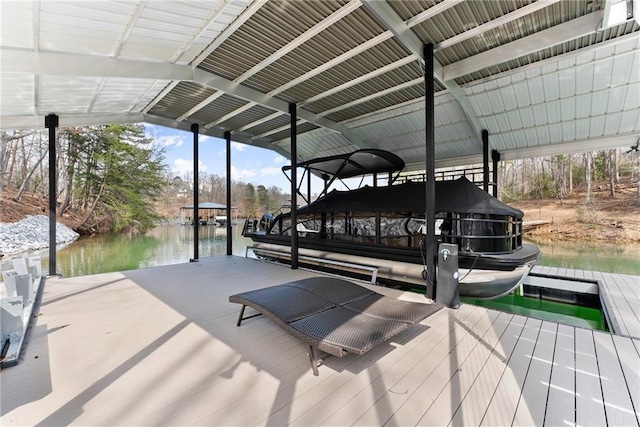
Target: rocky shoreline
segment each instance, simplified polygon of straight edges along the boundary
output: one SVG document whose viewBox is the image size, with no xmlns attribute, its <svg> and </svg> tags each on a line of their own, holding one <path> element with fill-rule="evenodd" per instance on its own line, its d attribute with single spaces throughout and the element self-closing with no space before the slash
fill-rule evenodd
<svg viewBox="0 0 640 427">
<path fill-rule="evenodd" d="M 29 215 L 20 221 L 15 223 L 0 223 L 0 253 L 6 255 L 12 255 L 23 252 L 29 252 L 49 247 L 49 217 L 42 215 Z M 63 224 L 57 222 L 56 229 L 56 240 L 57 244 L 69 243 L 77 239 L 79 234 Z"/>
</svg>

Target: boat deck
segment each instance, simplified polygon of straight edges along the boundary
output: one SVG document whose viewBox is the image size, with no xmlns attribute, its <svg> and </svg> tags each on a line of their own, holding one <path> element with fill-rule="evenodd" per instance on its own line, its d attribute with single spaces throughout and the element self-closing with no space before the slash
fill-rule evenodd
<svg viewBox="0 0 640 427">
<path fill-rule="evenodd" d="M 42 304 L 21 364 L 1 371 L 1 425 L 298 425 L 550 425 L 584 425 L 639 426 L 640 398 L 640 340 L 464 305 L 458 310 L 444 309 L 362 356 L 327 357 L 318 377 L 312 375 L 304 345 L 263 316 L 236 325 L 240 305 L 227 302 L 229 295 L 319 274 L 239 257 L 222 257 L 202 262 L 46 281 Z M 380 292 L 400 298 L 424 298 L 386 288 L 375 288 Z"/>
<path fill-rule="evenodd" d="M 618 335 L 640 338 L 640 277 L 631 275 L 599 272 L 594 271 L 542 266 L 535 266 L 531 272 L 545 275 L 563 277 L 573 279 L 585 279 L 598 282 L 598 289 L 609 318 L 609 327 L 612 332 Z"/>
</svg>

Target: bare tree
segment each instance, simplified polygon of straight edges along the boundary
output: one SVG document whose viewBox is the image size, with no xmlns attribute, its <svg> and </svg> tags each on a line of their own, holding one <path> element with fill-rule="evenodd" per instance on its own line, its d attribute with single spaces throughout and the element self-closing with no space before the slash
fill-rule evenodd
<svg viewBox="0 0 640 427">
<path fill-rule="evenodd" d="M 609 168 L 608 172 L 609 176 L 610 195 L 612 198 L 615 197 L 615 191 L 616 171 L 617 167 L 616 156 L 617 150 L 613 149 L 614 150 L 609 150 L 609 160 L 608 164 Z"/>
<path fill-rule="evenodd" d="M 585 154 L 585 170 L 586 192 L 586 203 L 590 203 L 591 199 L 591 172 L 592 164 L 591 153 L 589 152 Z"/>
<path fill-rule="evenodd" d="M 573 156 L 571 153 L 568 158 L 569 178 L 569 193 L 573 193 Z"/>
<path fill-rule="evenodd" d="M 30 181 L 33 174 L 38 168 L 43 159 L 47 156 L 48 150 L 44 149 L 39 153 L 38 158 L 35 163 L 29 166 L 28 163 L 25 163 L 29 169 L 24 172 L 26 172 L 24 176 L 20 187 L 14 198 L 15 202 L 20 202 L 22 196 L 26 188 Z M 43 137 L 41 133 L 33 134 L 34 139 Z M 31 147 L 28 152 L 31 152 L 31 148 L 36 145 L 32 142 Z M 42 147 L 39 143 L 37 147 Z"/>
</svg>

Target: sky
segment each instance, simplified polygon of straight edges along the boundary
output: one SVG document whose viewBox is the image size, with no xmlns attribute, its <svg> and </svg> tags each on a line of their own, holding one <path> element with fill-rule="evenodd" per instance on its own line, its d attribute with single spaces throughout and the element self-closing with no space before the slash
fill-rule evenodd
<svg viewBox="0 0 640 427">
<path fill-rule="evenodd" d="M 232 141 L 231 146 L 232 180 L 268 187 L 276 186 L 287 192 L 290 190 L 290 183 L 281 171 L 281 167 L 289 163 L 288 159 L 273 151 L 238 143 Z M 153 139 L 157 145 L 165 148 L 165 162 L 174 174 L 181 177 L 193 174 L 193 133 L 160 126 L 145 124 L 146 136 Z M 224 177 L 226 173 L 226 143 L 224 139 L 201 135 L 199 137 L 199 171 Z"/>
<path fill-rule="evenodd" d="M 291 184 L 281 170 L 282 166 L 289 164 L 289 160 L 274 151 L 243 144 L 232 141 L 231 146 L 231 168 L 232 180 L 259 185 L 263 185 L 268 188 L 274 186 L 281 188 L 283 192 L 290 193 Z M 144 123 L 147 137 L 152 138 L 157 145 L 165 148 L 165 162 L 174 174 L 181 177 L 192 176 L 193 172 L 193 136 L 190 132 Z M 224 139 L 201 135 L 199 137 L 199 172 L 226 177 L 226 143 Z M 319 178 L 313 177 L 312 182 L 312 192 L 316 193 L 321 191 L 323 184 Z M 306 178 L 302 188 L 307 189 Z M 300 169 L 297 176 L 301 177 Z"/>
</svg>

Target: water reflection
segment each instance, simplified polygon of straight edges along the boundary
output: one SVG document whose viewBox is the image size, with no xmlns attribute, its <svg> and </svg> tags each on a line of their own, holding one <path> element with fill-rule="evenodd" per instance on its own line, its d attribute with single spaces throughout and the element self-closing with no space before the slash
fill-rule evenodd
<svg viewBox="0 0 640 427">
<path fill-rule="evenodd" d="M 194 233 L 193 227 L 174 224 L 167 224 L 158 226 L 144 235 L 134 236 L 123 234 L 111 234 L 82 237 L 57 251 L 56 263 L 57 271 L 65 277 L 73 277 L 108 272 L 129 270 L 188 262 L 193 257 Z M 226 227 L 199 226 L 199 259 L 226 255 Z M 241 235 L 241 226 L 235 224 L 232 228 L 233 238 L 233 254 L 244 256 L 245 247 L 252 242 Z M 42 258 L 43 270 L 48 270 L 48 249 L 38 252 Z M 3 260 L 2 270 L 11 269 L 11 260 Z"/>
<path fill-rule="evenodd" d="M 539 264 L 545 266 L 589 270 L 625 274 L 640 275 L 640 244 L 614 244 L 590 242 L 537 241 L 532 241 L 538 246 L 543 254 Z"/>
<path fill-rule="evenodd" d="M 57 249 L 57 270 L 65 277 L 71 277 L 115 271 L 121 271 L 188 262 L 193 256 L 193 227 L 174 224 L 159 225 L 143 236 L 132 236 L 116 234 L 82 237 L 65 247 Z M 640 245 L 617 245 L 588 242 L 550 242 L 539 241 L 533 242 L 539 246 L 543 254 L 540 265 L 640 275 Z M 200 259 L 226 255 L 226 227 L 199 226 L 199 255 Z M 242 221 L 232 227 L 233 239 L 233 254 L 244 256 L 246 247 L 253 242 L 241 235 Z M 42 257 L 43 272 L 48 275 L 48 249 L 36 253 Z M 11 256 L 5 256 L 0 267 L 3 271 L 12 268 Z"/>
</svg>

